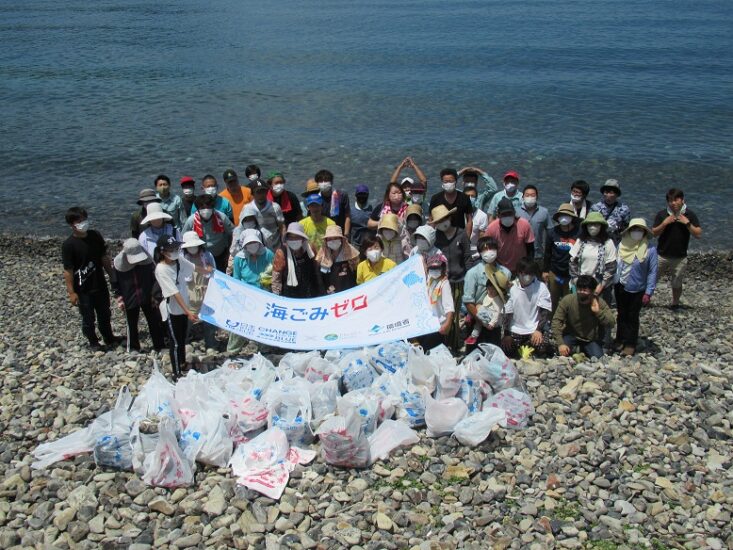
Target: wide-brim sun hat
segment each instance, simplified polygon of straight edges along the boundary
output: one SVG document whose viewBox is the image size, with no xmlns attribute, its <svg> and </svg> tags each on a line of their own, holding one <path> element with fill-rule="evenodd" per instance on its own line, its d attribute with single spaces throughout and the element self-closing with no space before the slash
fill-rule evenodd
<svg viewBox="0 0 733 550">
<path fill-rule="evenodd" d="M 138 205 L 142 205 L 153 202 L 161 202 L 161 199 L 157 195 L 156 191 L 152 189 L 144 189 L 139 192 L 139 196 L 137 202 Z"/>
<path fill-rule="evenodd" d="M 502 299 L 502 300 L 506 300 L 506 292 L 509 286 L 509 280 L 505 274 L 501 270 L 496 270 L 487 279 Z"/>
<path fill-rule="evenodd" d="M 318 183 L 313 179 L 309 179 L 307 182 L 305 191 L 300 195 L 303 197 L 307 197 L 312 194 L 320 193 L 320 189 Z"/>
<path fill-rule="evenodd" d="M 303 226 L 297 222 L 293 222 L 288 225 L 286 232 L 286 236 L 291 235 L 301 237 L 307 240 L 309 238 L 305 232 Z"/>
<path fill-rule="evenodd" d="M 324 235 L 324 239 L 331 238 L 339 238 L 343 239 L 344 237 L 342 229 L 339 225 L 334 224 L 326 227 L 325 233 Z"/>
<path fill-rule="evenodd" d="M 187 231 L 182 235 L 183 242 L 180 248 L 189 248 L 199 246 L 203 246 L 207 243 L 199 238 L 198 234 L 194 231 Z"/>
<path fill-rule="evenodd" d="M 141 220 L 141 225 L 147 224 L 155 220 L 172 220 L 171 216 L 162 210 L 162 206 L 158 203 L 151 203 L 147 206 L 146 213 L 147 213 L 146 217 Z"/>
<path fill-rule="evenodd" d="M 447 218 L 451 216 L 457 211 L 457 206 L 449 210 L 447 208 L 445 205 L 439 205 L 431 210 L 431 218 L 433 223 L 435 224 L 439 223 Z"/>
<path fill-rule="evenodd" d="M 603 186 L 601 186 L 600 191 L 603 194 L 607 190 L 614 191 L 617 196 L 621 196 L 621 191 L 619 183 L 616 179 L 607 179 Z"/>
<path fill-rule="evenodd" d="M 378 231 L 385 229 L 389 229 L 399 233 L 399 219 L 396 214 L 392 213 L 388 213 L 383 215 L 378 225 Z"/>
<path fill-rule="evenodd" d="M 557 211 L 552 216 L 553 220 L 557 222 L 559 217 L 565 215 L 571 216 L 576 221 L 578 217 L 574 208 L 570 203 L 564 203 L 559 206 Z"/>
<path fill-rule="evenodd" d="M 648 226 L 644 218 L 632 218 L 629 223 L 629 226 L 621 234 L 627 234 L 633 229 L 641 229 L 645 231 L 648 237 L 653 235 L 651 230 Z"/>
<path fill-rule="evenodd" d="M 143 248 L 138 239 L 132 238 L 128 238 L 123 243 L 123 248 L 122 250 L 128 263 L 133 265 L 149 259 L 147 252 Z"/>
<path fill-rule="evenodd" d="M 590 212 L 582 223 L 582 225 L 595 224 L 599 224 L 605 226 L 609 225 L 608 224 L 604 217 L 603 217 L 601 213 L 597 212 Z"/>
</svg>

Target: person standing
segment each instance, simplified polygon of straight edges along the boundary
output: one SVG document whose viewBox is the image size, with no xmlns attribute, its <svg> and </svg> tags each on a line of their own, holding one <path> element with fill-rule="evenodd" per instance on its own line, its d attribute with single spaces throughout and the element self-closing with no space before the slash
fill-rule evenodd
<svg viewBox="0 0 733 550">
<path fill-rule="evenodd" d="M 286 227 L 291 223 L 300 221 L 303 217 L 303 215 L 298 198 L 294 193 L 286 189 L 286 181 L 284 176 L 281 172 L 275 171 L 270 171 L 267 176 L 267 182 L 269 189 L 266 199 L 279 206 L 284 218 L 284 223 Z"/>
<path fill-rule="evenodd" d="M 219 193 L 219 196 L 226 200 L 230 204 L 232 211 L 232 216 L 231 221 L 236 224 L 240 222 L 240 214 L 244 206 L 253 200 L 253 196 L 249 187 L 243 186 L 239 182 L 238 177 L 235 171 L 231 169 L 227 169 L 223 174 L 223 178 L 226 188 Z"/>
<path fill-rule="evenodd" d="M 179 232 L 187 219 L 187 215 L 181 197 L 171 193 L 171 184 L 170 179 L 166 176 L 161 174 L 157 176 L 154 183 L 158 196 L 161 200 L 160 204 L 163 211 L 171 216 L 172 224 Z"/>
<path fill-rule="evenodd" d="M 617 247 L 621 239 L 621 234 L 628 226 L 631 216 L 630 208 L 625 204 L 618 200 L 621 195 L 621 190 L 618 181 L 614 179 L 608 179 L 601 188 L 603 199 L 592 206 L 591 211 L 600 213 L 607 222 L 607 233 Z"/>
<path fill-rule="evenodd" d="M 189 176 L 182 176 L 179 182 L 182 189 L 182 203 L 186 219 L 190 216 L 194 206 L 195 196 L 195 180 Z"/>
<path fill-rule="evenodd" d="M 151 258 L 158 240 L 161 235 L 171 235 L 178 240 L 180 239 L 180 232 L 172 223 L 172 217 L 162 209 L 162 205 L 157 203 L 150 203 L 146 209 L 147 215 L 141 222 L 141 226 L 145 228 L 140 235 L 138 240 L 145 251 Z"/>
<path fill-rule="evenodd" d="M 554 313 L 561 298 L 570 294 L 570 274 L 569 270 L 570 256 L 570 251 L 580 234 L 579 219 L 576 215 L 576 209 L 569 203 L 563 203 L 552 217 L 556 224 L 548 233 L 545 252 L 543 260 L 543 271 L 542 278 L 549 288 L 551 294 Z"/>
<path fill-rule="evenodd" d="M 672 295 L 672 301 L 671 305 L 673 309 L 679 308 L 687 259 L 690 236 L 699 239 L 702 235 L 702 229 L 697 215 L 687 207 L 684 198 L 684 192 L 677 188 L 670 188 L 666 196 L 667 208 L 659 211 L 656 215 L 652 229 L 653 236 L 658 237 L 659 275 L 669 274 L 671 279 Z"/>
<path fill-rule="evenodd" d="M 494 179 L 484 170 L 475 166 L 467 166 L 458 171 L 458 175 L 462 177 L 464 194 L 470 186 L 478 191 L 479 185 L 479 179 L 484 183 L 483 188 L 477 195 L 475 193 L 476 200 L 471 202 L 475 209 L 479 209 L 485 214 L 493 197 L 498 192 L 498 187 Z"/>
<path fill-rule="evenodd" d="M 124 311 L 127 323 L 127 340 L 129 350 L 141 351 L 138 324 L 141 309 L 146 319 L 154 350 L 159 351 L 165 348 L 164 332 L 159 311 L 153 301 L 153 287 L 155 282 L 154 265 L 151 257 L 143 248 L 138 240 L 131 238 L 124 241 L 122 250 L 113 260 L 114 277 L 112 286 L 118 307 Z"/>
<path fill-rule="evenodd" d="M 504 197 L 497 206 L 498 218 L 490 222 L 485 235 L 494 239 L 498 244 L 498 262 L 515 273 L 518 261 L 524 257 L 534 258 L 534 244 L 535 238 L 530 225 L 528 221 L 517 216 L 515 207 L 511 201 Z"/>
<path fill-rule="evenodd" d="M 385 191 L 383 202 L 376 205 L 371 214 L 367 226 L 373 230 L 377 230 L 384 215 L 392 213 L 397 217 L 400 228 L 404 224 L 407 210 L 409 204 L 406 199 L 405 191 L 396 183 L 389 183 Z"/>
<path fill-rule="evenodd" d="M 147 225 L 141 223 L 147 214 L 147 206 L 152 203 L 160 203 L 161 199 L 157 195 L 156 191 L 152 189 L 144 189 L 139 192 L 139 197 L 137 203 L 140 207 L 139 209 L 132 213 L 130 220 L 130 233 L 133 238 L 138 238 Z"/>
<path fill-rule="evenodd" d="M 357 274 L 356 283 L 358 285 L 373 279 L 395 267 L 395 262 L 383 256 L 383 244 L 380 238 L 369 236 L 362 243 L 362 254 L 366 259 L 360 262 L 357 267 Z"/>
<path fill-rule="evenodd" d="M 414 161 L 411 157 L 408 156 L 396 167 L 390 179 L 390 183 L 399 184 L 401 188 L 405 191 L 406 200 L 410 201 L 414 187 L 423 189 L 423 194 L 427 183 L 427 179 L 424 173 Z M 413 170 L 417 178 L 417 181 L 410 177 L 400 178 L 402 170 L 408 168 Z"/>
<path fill-rule="evenodd" d="M 95 330 L 95 321 L 106 345 L 115 345 L 122 341 L 121 337 L 114 335 L 111 324 L 110 298 L 107 283 L 104 276 L 105 271 L 112 281 L 113 271 L 105 240 L 100 233 L 89 228 L 90 224 L 86 209 L 79 207 L 71 207 L 67 212 L 65 218 L 67 224 L 71 227 L 72 233 L 63 243 L 61 249 L 65 286 L 72 306 L 78 307 L 82 323 L 82 333 L 87 339 L 91 350 L 100 350 L 101 346 Z"/>
<path fill-rule="evenodd" d="M 343 235 L 340 227 L 335 224 L 326 228 L 324 243 L 316 256 L 326 294 L 332 294 L 353 288 L 356 284 L 356 272 L 359 261 L 359 251 L 347 241 Z"/>
<path fill-rule="evenodd" d="M 587 200 L 590 190 L 589 184 L 583 180 L 576 180 L 571 185 L 570 203 L 575 211 L 575 216 L 581 221 L 585 219 L 587 215 L 591 210 L 592 206 L 591 202 Z"/>
<path fill-rule="evenodd" d="M 351 230 L 351 215 L 350 202 L 347 193 L 341 190 L 335 190 L 333 187 L 334 176 L 329 170 L 320 170 L 315 174 L 314 179 L 318 187 L 318 191 L 323 200 L 323 215 L 329 218 L 334 222 L 341 227 L 344 235 L 350 234 Z"/>
<path fill-rule="evenodd" d="M 503 190 L 496 192 L 492 197 L 486 212 L 489 217 L 490 222 L 494 220 L 501 215 L 498 211 L 498 207 L 501 201 L 505 199 L 509 200 L 514 208 L 517 215 L 522 205 L 522 194 L 518 189 L 520 179 L 519 174 L 515 171 L 509 171 L 504 174 L 503 181 Z"/>
<path fill-rule="evenodd" d="M 531 227 L 535 238 L 534 247 L 534 260 L 542 266 L 548 232 L 553 229 L 553 223 L 548 211 L 545 207 L 538 204 L 538 190 L 535 185 L 526 185 L 522 193 L 522 206 L 518 213 L 519 217 L 528 221 Z"/>
<path fill-rule="evenodd" d="M 260 179 L 251 182 L 251 188 L 254 198 L 248 208 L 253 208 L 256 214 L 258 224 L 258 228 L 262 230 L 263 235 L 267 235 L 268 239 L 263 244 L 273 251 L 281 246 L 282 242 L 282 237 L 285 230 L 284 217 L 279 205 L 267 199 L 270 190 L 268 184 Z M 238 221 L 241 224 L 243 218 Z"/>
<path fill-rule="evenodd" d="M 183 234 L 183 240 L 181 246 L 184 257 L 198 268 L 186 282 L 188 287 L 189 301 L 189 310 L 198 316 L 201 309 L 208 284 L 216 267 L 215 260 L 212 254 L 205 249 L 206 243 L 198 237 L 195 231 L 190 231 Z M 208 323 L 202 323 L 204 341 L 206 348 L 216 350 L 217 346 L 216 335 L 216 326 Z"/>
<path fill-rule="evenodd" d="M 217 270 L 225 272 L 229 257 L 229 249 L 234 228 L 230 220 L 223 212 L 214 209 L 215 201 L 215 195 L 206 194 L 196 197 L 196 205 L 198 209 L 188 219 L 184 225 L 184 233 L 193 230 L 198 236 L 206 242 L 206 248 L 215 258 Z"/>
<path fill-rule="evenodd" d="M 571 280 L 571 285 L 575 286 L 577 279 L 580 275 L 591 275 L 596 279 L 597 283 L 595 294 L 599 296 L 605 292 L 604 298 L 609 304 L 613 281 L 615 276 L 617 263 L 617 249 L 607 232 L 607 222 L 599 212 L 591 212 L 581 224 L 581 232 L 570 251 L 570 258 L 569 269 Z"/>
<path fill-rule="evenodd" d="M 441 344 L 451 345 L 449 335 L 454 324 L 453 319 L 456 315 L 454 303 L 451 292 L 451 286 L 448 280 L 447 267 L 447 260 L 444 255 L 440 254 L 429 258 L 426 281 L 432 314 L 438 319 L 440 325 L 438 331 L 420 336 L 417 339 L 423 349 L 427 351 Z"/>
<path fill-rule="evenodd" d="M 574 348 L 579 347 L 581 352 L 590 357 L 601 358 L 604 354 L 602 337 L 612 329 L 615 319 L 612 311 L 603 299 L 594 294 L 597 282 L 591 275 L 581 275 L 576 282 L 576 294 L 568 294 L 561 299 L 552 318 L 552 330 L 555 341 L 558 346 L 559 355 L 567 357 L 573 353 Z"/>
<path fill-rule="evenodd" d="M 208 174 L 203 177 L 202 182 L 202 188 L 203 194 L 211 196 L 214 200 L 212 208 L 223 214 L 233 223 L 237 223 L 238 219 L 234 219 L 232 207 L 228 200 L 222 196 L 218 195 L 218 184 L 216 178 L 212 175 Z M 194 200 L 194 204 L 192 208 L 192 213 L 195 213 L 199 207 Z"/>
<path fill-rule="evenodd" d="M 472 232 L 472 222 L 473 207 L 469 198 L 463 192 L 456 190 L 456 185 L 458 176 L 456 170 L 449 168 L 444 168 L 440 173 L 442 190 L 431 197 L 428 210 L 432 213 L 435 208 L 441 205 L 452 212 L 451 219 L 452 226 L 459 229 L 464 230 L 469 239 Z"/>
<path fill-rule="evenodd" d="M 370 191 L 367 185 L 360 184 L 356 186 L 355 195 L 355 201 L 351 209 L 351 231 L 350 240 L 357 249 L 366 235 L 374 234 L 374 231 L 368 228 L 368 224 L 373 207 L 369 202 L 369 197 Z"/>
<path fill-rule="evenodd" d="M 469 199 L 474 207 L 474 211 L 472 215 L 472 231 L 470 236 L 470 240 L 472 255 L 471 261 L 468 267 L 471 267 L 479 262 L 479 257 L 477 245 L 479 237 L 485 232 L 488 227 L 489 222 L 487 214 L 478 206 L 479 200 L 477 196 L 477 192 L 476 183 L 470 181 L 465 181 L 465 172 L 464 174 L 464 187 L 463 192 Z"/>
<path fill-rule="evenodd" d="M 285 236 L 285 244 L 276 251 L 273 261 L 272 280 L 271 289 L 274 294 L 294 298 L 311 298 L 325 295 L 320 275 L 318 263 L 315 258 L 315 252 L 311 246 L 307 235 L 300 222 L 293 222 L 288 226 Z"/>
</svg>

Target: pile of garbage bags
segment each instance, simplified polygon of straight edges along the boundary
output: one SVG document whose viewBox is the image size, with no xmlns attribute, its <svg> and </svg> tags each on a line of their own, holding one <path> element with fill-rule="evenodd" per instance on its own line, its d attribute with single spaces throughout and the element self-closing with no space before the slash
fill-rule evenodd
<svg viewBox="0 0 733 550">
<path fill-rule="evenodd" d="M 365 468 L 400 446 L 418 443 L 417 429 L 425 426 L 427 437 L 454 436 L 460 443 L 474 447 L 486 439 L 494 427 L 524 428 L 534 410 L 514 365 L 497 346 L 482 344 L 459 363 L 443 345 L 425 353 L 420 347 L 399 341 L 359 350 L 318 352 L 291 352 L 284 355 L 277 366 L 259 353 L 250 359 L 230 360 L 205 375 L 192 371 L 172 385 L 156 368 L 135 399 L 123 386 L 113 407 L 85 428 L 53 442 L 41 444 L 33 452 L 37 469 L 82 453 L 92 453 L 97 465 L 135 472 L 151 486 L 178 487 L 192 484 L 197 463 L 230 469 L 239 483 L 276 499 L 280 497 L 295 466 L 311 462 L 316 457 L 315 442 L 324 462 L 338 467 Z"/>
</svg>

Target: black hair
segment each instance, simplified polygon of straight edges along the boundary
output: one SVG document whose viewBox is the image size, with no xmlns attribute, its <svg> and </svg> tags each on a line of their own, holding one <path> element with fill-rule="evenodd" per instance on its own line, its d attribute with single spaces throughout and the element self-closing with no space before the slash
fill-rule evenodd
<svg viewBox="0 0 733 550">
<path fill-rule="evenodd" d="M 517 273 L 533 274 L 536 278 L 539 274 L 539 270 L 537 262 L 531 257 L 525 256 L 518 261 L 515 272 Z"/>
<path fill-rule="evenodd" d="M 457 181 L 458 177 L 457 171 L 455 169 L 451 168 L 445 168 L 440 171 L 440 178 L 442 179 L 444 176 L 449 175 L 453 176 L 456 181 Z"/>
<path fill-rule="evenodd" d="M 216 177 L 210 174 L 207 174 L 202 178 L 201 183 L 203 187 L 203 183 L 207 180 L 212 180 L 216 183 L 218 183 Z"/>
<path fill-rule="evenodd" d="M 154 181 L 154 185 L 156 185 L 159 180 L 163 180 L 169 184 L 170 185 L 171 183 L 170 178 L 165 175 L 161 174 L 157 176 Z"/>
<path fill-rule="evenodd" d="M 76 206 L 68 209 L 65 216 L 65 220 L 68 225 L 72 225 L 88 217 L 87 211 L 82 207 Z"/>
<path fill-rule="evenodd" d="M 387 186 L 385 192 L 383 200 L 384 204 L 389 204 L 389 196 L 391 188 L 394 187 L 400 191 L 403 202 L 406 198 L 405 192 L 401 185 L 394 182 L 390 182 Z"/>
<path fill-rule="evenodd" d="M 334 177 L 332 173 L 328 170 L 322 169 L 315 174 L 314 179 L 317 183 L 326 182 L 333 182 Z"/>
<path fill-rule="evenodd" d="M 599 234 L 595 237 L 591 237 L 588 232 L 588 223 L 581 223 L 581 234 L 580 238 L 583 240 L 593 239 L 598 241 L 604 244 L 608 239 L 608 232 L 607 225 L 602 223 L 594 222 L 590 222 L 590 224 L 597 223 L 601 227 Z"/>
<path fill-rule="evenodd" d="M 534 185 L 533 184 L 529 184 L 525 186 L 523 190 L 523 193 L 527 191 L 528 190 L 534 190 L 537 196 L 539 196 L 538 188 Z"/>
<path fill-rule="evenodd" d="M 472 170 L 467 170 L 463 172 L 462 177 L 464 182 L 465 182 L 467 178 L 471 178 L 471 181 L 477 181 L 479 176 L 479 172 Z"/>
<path fill-rule="evenodd" d="M 576 180 L 570 185 L 571 191 L 574 189 L 579 189 L 582 193 L 585 198 L 590 192 L 590 187 L 588 183 L 584 180 Z"/>
<path fill-rule="evenodd" d="M 215 203 L 215 197 L 211 195 L 206 194 L 203 194 L 196 196 L 195 201 L 196 208 L 200 210 L 206 208 L 213 208 Z"/>
<path fill-rule="evenodd" d="M 667 202 L 674 200 L 679 198 L 684 199 L 684 193 L 681 189 L 675 188 L 670 188 L 666 194 L 666 198 Z"/>
<path fill-rule="evenodd" d="M 245 175 L 248 179 L 250 175 L 256 174 L 258 178 L 261 177 L 261 171 L 259 167 L 255 164 L 251 164 L 245 167 Z"/>
<path fill-rule="evenodd" d="M 366 251 L 370 248 L 375 244 L 378 244 L 383 251 L 384 249 L 384 245 L 380 237 L 373 235 L 368 235 L 363 238 L 361 246 L 361 251 L 362 256 L 366 257 Z"/>
<path fill-rule="evenodd" d="M 485 236 L 478 239 L 477 246 L 477 250 L 480 252 L 485 249 L 489 248 L 493 250 L 498 250 L 498 242 L 494 238 Z"/>
<path fill-rule="evenodd" d="M 594 290 L 598 284 L 596 280 L 593 276 L 589 275 L 581 275 L 577 278 L 576 285 L 576 289 L 587 289 Z"/>
</svg>

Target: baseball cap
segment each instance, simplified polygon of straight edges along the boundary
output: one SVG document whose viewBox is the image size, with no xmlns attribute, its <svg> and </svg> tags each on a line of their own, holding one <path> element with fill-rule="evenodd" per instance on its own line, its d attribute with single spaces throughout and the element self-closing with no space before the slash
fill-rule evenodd
<svg viewBox="0 0 733 550">
<path fill-rule="evenodd" d="M 228 183 L 232 181 L 237 181 L 238 177 L 235 171 L 231 169 L 226 169 L 223 175 L 223 179 L 225 183 Z"/>
<path fill-rule="evenodd" d="M 511 178 L 516 179 L 518 182 L 520 178 L 518 173 L 515 171 L 509 171 L 504 174 L 503 179 L 504 180 Z"/>
<path fill-rule="evenodd" d="M 501 215 L 507 213 L 515 214 L 515 210 L 513 204 L 511 200 L 507 198 L 502 198 L 499 202 L 497 208 L 497 214 Z"/>
<path fill-rule="evenodd" d="M 179 182 L 181 186 L 186 185 L 195 185 L 195 181 L 192 177 L 188 176 L 184 176 L 180 178 Z"/>
<path fill-rule="evenodd" d="M 260 179 L 257 179 L 252 182 L 251 183 L 251 188 L 253 192 L 257 191 L 258 190 L 269 190 L 269 187 L 267 183 Z"/>
<path fill-rule="evenodd" d="M 310 194 L 306 199 L 306 206 L 308 206 L 311 204 L 318 204 L 322 205 L 323 204 L 323 200 L 320 194 Z"/>
<path fill-rule="evenodd" d="M 415 183 L 414 182 L 413 178 L 409 177 L 405 177 L 401 180 L 400 185 L 403 186 L 406 184 L 411 186 Z"/>
<path fill-rule="evenodd" d="M 369 190 L 368 186 L 367 186 L 363 184 L 359 184 L 361 185 L 357 185 L 355 191 L 355 195 L 363 194 L 367 194 L 368 195 L 370 191 Z"/>
<path fill-rule="evenodd" d="M 156 246 L 161 250 L 174 250 L 180 247 L 181 243 L 175 239 L 172 235 L 161 235 L 156 242 Z"/>
</svg>

